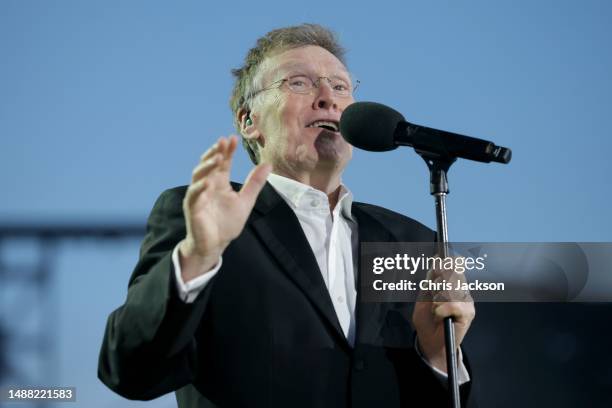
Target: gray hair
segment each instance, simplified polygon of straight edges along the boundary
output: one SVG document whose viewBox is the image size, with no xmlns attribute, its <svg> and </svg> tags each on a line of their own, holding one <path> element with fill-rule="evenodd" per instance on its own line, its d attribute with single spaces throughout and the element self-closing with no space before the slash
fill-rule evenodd
<svg viewBox="0 0 612 408">
<path fill-rule="evenodd" d="M 315 24 L 301 24 L 301 25 L 275 29 L 258 39 L 255 47 L 251 48 L 245 58 L 243 66 L 232 70 L 232 73 L 236 79 L 230 100 L 230 105 L 234 119 L 234 124 L 238 132 L 241 133 L 241 125 L 238 118 L 238 113 L 242 110 L 251 110 L 249 97 L 257 90 L 261 89 L 260 80 L 260 69 L 265 59 L 291 49 L 311 45 L 322 47 L 338 58 L 342 63 L 346 65 L 344 60 L 345 50 L 339 43 L 335 34 L 325 27 Z M 259 151 L 255 141 L 248 140 L 242 136 L 242 144 L 254 164 L 259 164 Z"/>
</svg>

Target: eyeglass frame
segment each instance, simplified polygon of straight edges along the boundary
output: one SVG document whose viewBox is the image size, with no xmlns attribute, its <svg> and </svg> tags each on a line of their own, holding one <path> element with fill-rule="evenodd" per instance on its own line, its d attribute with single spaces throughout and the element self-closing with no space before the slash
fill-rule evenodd
<svg viewBox="0 0 612 408">
<path fill-rule="evenodd" d="M 359 79 L 352 79 L 349 81 L 351 88 L 346 96 L 338 94 L 336 90 L 333 89 L 332 84 L 333 79 L 327 76 L 320 76 L 314 81 L 309 75 L 303 74 L 295 74 L 275 81 L 266 87 L 252 93 L 246 98 L 247 101 L 252 99 L 260 93 L 266 91 L 274 89 L 279 89 L 282 85 L 290 80 L 290 79 L 298 77 L 305 77 L 313 84 L 308 88 L 308 92 L 300 92 L 293 89 L 288 85 L 289 90 L 294 93 L 304 95 L 310 94 L 314 88 L 319 88 L 321 79 L 326 79 L 328 84 L 335 95 L 342 98 L 347 98 L 354 94 L 354 93 L 359 86 L 361 82 Z"/>
</svg>

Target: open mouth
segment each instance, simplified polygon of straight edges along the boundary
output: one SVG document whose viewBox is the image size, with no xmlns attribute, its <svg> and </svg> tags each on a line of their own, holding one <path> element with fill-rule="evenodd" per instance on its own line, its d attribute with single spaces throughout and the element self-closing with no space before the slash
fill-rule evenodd
<svg viewBox="0 0 612 408">
<path fill-rule="evenodd" d="M 317 120 L 308 125 L 307 127 L 312 128 L 319 128 L 328 130 L 334 132 L 338 132 L 339 130 L 339 123 L 334 121 L 321 120 Z"/>
</svg>

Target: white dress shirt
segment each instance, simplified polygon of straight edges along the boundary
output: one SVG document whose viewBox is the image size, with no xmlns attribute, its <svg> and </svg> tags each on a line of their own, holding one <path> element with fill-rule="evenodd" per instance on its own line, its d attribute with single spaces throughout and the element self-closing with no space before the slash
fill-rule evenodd
<svg viewBox="0 0 612 408">
<path fill-rule="evenodd" d="M 341 327 L 349 343 L 354 346 L 356 327 L 355 317 L 356 289 L 356 278 L 355 273 L 359 243 L 357 223 L 351 212 L 352 194 L 341 184 L 338 202 L 331 212 L 327 195 L 323 192 L 289 178 L 270 173 L 267 180 L 291 208 L 295 213 L 313 252 L 329 293 Z M 172 257 L 179 296 L 184 302 L 191 303 L 220 269 L 222 262 L 221 256 L 217 265 L 212 270 L 185 283 L 182 279 L 177 245 L 173 252 Z M 460 385 L 470 380 L 460 350 L 458 377 Z M 417 348 L 417 352 L 442 381 L 447 379 L 446 374 L 429 364 Z"/>
</svg>

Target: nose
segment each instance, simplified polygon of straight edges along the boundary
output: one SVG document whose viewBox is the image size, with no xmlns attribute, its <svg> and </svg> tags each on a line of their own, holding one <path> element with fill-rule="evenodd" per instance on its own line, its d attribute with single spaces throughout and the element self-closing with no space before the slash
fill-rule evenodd
<svg viewBox="0 0 612 408">
<path fill-rule="evenodd" d="M 315 89 L 315 98 L 313 102 L 313 109 L 325 109 L 338 110 L 337 97 L 333 91 L 330 83 L 328 79 L 322 76 L 317 82 Z"/>
</svg>

